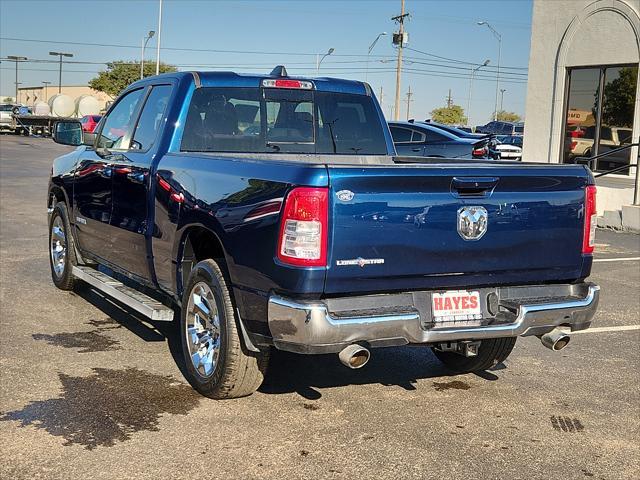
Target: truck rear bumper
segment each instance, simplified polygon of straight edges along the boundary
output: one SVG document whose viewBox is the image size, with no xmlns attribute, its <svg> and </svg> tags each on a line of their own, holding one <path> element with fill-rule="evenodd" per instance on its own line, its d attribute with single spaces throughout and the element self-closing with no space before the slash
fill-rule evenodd
<svg viewBox="0 0 640 480">
<path fill-rule="evenodd" d="M 361 343 L 369 347 L 414 344 L 430 344 L 462 340 L 478 340 L 489 338 L 541 335 L 561 326 L 574 331 L 588 328 L 597 309 L 600 287 L 592 283 L 530 286 L 480 289 L 482 297 L 483 311 L 488 312 L 492 309 L 489 305 L 493 303 L 494 314 L 489 313 L 480 326 L 459 326 L 455 322 L 435 323 L 431 322 L 431 292 L 419 292 L 327 299 L 320 301 L 300 301 L 273 295 L 269 298 L 268 321 L 274 345 L 279 349 L 301 353 L 327 353 L 338 352 L 351 343 Z"/>
</svg>

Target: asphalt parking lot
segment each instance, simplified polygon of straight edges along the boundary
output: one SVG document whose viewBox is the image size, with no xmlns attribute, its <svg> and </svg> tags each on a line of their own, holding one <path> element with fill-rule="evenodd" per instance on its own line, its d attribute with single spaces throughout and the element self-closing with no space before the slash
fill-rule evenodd
<svg viewBox="0 0 640 480">
<path fill-rule="evenodd" d="M 601 303 L 592 331 L 574 336 L 569 346 L 557 354 L 544 348 L 536 338 L 520 339 L 509 359 L 481 375 L 451 376 L 426 348 L 393 348 L 373 350 L 371 362 L 360 371 L 349 371 L 333 356 L 276 355 L 266 384 L 250 398 L 217 402 L 199 396 L 187 385 L 174 361 L 176 335 L 171 325 L 145 323 L 87 287 L 70 294 L 59 291 L 51 284 L 47 254 L 46 187 L 52 158 L 69 150 L 47 139 L 0 136 L 0 377 L 0 478 L 235 478 L 334 478 L 627 479 L 640 477 L 640 236 L 598 230 L 596 261 L 591 279 L 602 286 Z"/>
</svg>

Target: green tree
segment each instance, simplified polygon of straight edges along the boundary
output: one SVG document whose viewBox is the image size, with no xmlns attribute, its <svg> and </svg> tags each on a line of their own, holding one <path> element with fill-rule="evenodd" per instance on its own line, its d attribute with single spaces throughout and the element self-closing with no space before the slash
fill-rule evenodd
<svg viewBox="0 0 640 480">
<path fill-rule="evenodd" d="M 621 127 L 633 127 L 633 112 L 637 85 L 638 67 L 624 67 L 620 69 L 618 78 L 607 83 L 604 88 L 604 98 L 602 112 L 602 124 Z"/>
<path fill-rule="evenodd" d="M 116 96 L 127 86 L 140 78 L 140 63 L 133 61 L 116 61 L 107 63 L 107 70 L 99 73 L 98 76 L 89 81 L 89 86 L 95 90 L 103 92 L 111 96 Z M 150 76 L 155 74 L 155 63 L 150 62 L 144 64 L 144 76 Z M 176 67 L 161 62 L 159 69 L 160 73 L 174 72 L 177 71 Z"/>
<path fill-rule="evenodd" d="M 437 108 L 431 111 L 431 119 L 435 122 L 454 125 L 455 124 L 459 125 L 463 125 L 467 123 L 467 118 L 464 114 L 464 111 L 462 107 L 458 105 L 453 104 L 449 107 L 445 107 Z"/>
<path fill-rule="evenodd" d="M 514 112 L 510 112 L 503 110 L 499 110 L 497 113 L 497 120 L 499 121 L 512 122 L 517 122 L 521 121 L 521 116 L 518 114 Z"/>
</svg>

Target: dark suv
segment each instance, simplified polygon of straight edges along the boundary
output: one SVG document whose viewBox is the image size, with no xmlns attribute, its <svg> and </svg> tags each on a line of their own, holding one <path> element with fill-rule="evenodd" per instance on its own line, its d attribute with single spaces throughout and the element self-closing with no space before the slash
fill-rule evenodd
<svg viewBox="0 0 640 480">
<path fill-rule="evenodd" d="M 524 122 L 518 122 L 491 121 L 485 125 L 476 127 L 475 132 L 480 133 L 500 135 L 524 135 Z"/>
</svg>

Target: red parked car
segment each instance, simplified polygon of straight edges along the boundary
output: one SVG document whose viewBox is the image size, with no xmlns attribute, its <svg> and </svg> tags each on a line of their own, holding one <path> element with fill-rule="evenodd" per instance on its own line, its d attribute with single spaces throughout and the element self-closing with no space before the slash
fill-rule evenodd
<svg viewBox="0 0 640 480">
<path fill-rule="evenodd" d="M 83 131 L 88 133 L 92 133 L 100 120 L 103 117 L 99 115 L 86 115 L 81 118 L 80 122 L 82 126 Z"/>
</svg>

